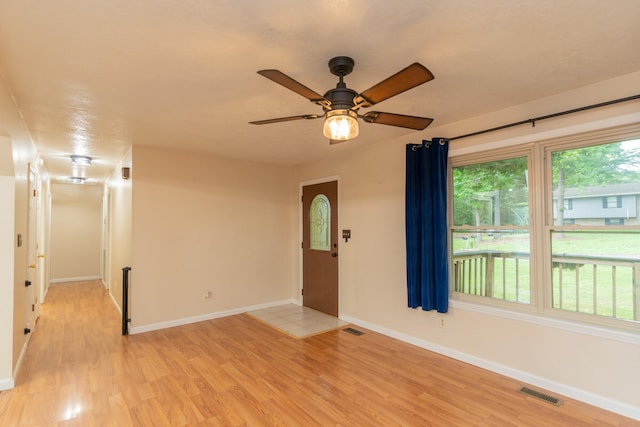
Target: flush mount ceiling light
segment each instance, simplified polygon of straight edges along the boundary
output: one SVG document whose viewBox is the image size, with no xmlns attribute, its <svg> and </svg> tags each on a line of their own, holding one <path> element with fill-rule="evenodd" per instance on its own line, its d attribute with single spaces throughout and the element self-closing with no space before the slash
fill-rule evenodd
<svg viewBox="0 0 640 427">
<path fill-rule="evenodd" d="M 83 177 L 79 177 L 74 176 L 70 177 L 68 179 L 71 183 L 78 184 L 83 184 L 86 180 L 87 179 Z"/>
<path fill-rule="evenodd" d="M 88 156 L 76 155 L 72 155 L 70 156 L 71 160 L 71 163 L 77 165 L 90 165 L 92 162 L 92 158 Z"/>
<path fill-rule="evenodd" d="M 364 114 L 359 114 L 358 109 L 368 107 L 434 79 L 433 74 L 425 67 L 418 63 L 414 63 L 370 88 L 359 94 L 355 91 L 347 87 L 343 80 L 344 76 L 351 73 L 355 64 L 352 58 L 344 56 L 333 57 L 329 62 L 329 68 L 331 73 L 339 77 L 339 81 L 334 89 L 328 91 L 322 96 L 278 70 L 272 69 L 258 71 L 259 74 L 297 93 L 323 108 L 325 114 L 310 114 L 254 121 L 249 123 L 258 125 L 305 119 L 325 118 L 323 133 L 325 137 L 329 138 L 332 144 L 355 138 L 358 134 L 358 117 L 366 122 L 400 127 L 417 130 L 424 130 L 434 120 L 429 118 L 382 112 L 371 111 Z"/>
</svg>

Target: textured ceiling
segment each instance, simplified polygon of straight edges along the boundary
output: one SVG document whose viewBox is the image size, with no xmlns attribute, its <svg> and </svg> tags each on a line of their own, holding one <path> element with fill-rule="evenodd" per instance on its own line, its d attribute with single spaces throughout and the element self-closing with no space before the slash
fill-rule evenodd
<svg viewBox="0 0 640 427">
<path fill-rule="evenodd" d="M 394 127 L 363 123 L 359 138 L 333 147 L 322 136 L 322 120 L 298 121 L 260 126 L 250 125 L 247 121 L 310 113 L 321 113 L 320 107 L 257 74 L 258 69 L 276 68 L 321 94 L 335 86 L 336 77 L 330 74 L 326 62 L 335 55 L 349 55 L 357 61 L 353 73 L 345 78 L 348 86 L 360 92 L 417 60 L 429 68 L 436 77 L 433 81 L 376 105 L 375 110 L 433 117 L 435 127 L 640 70 L 640 1 L 636 0 L 495 0 L 487 1 L 437 0 L 331 0 L 303 2 L 294 0 L 246 1 L 232 0 L 82 0 L 35 1 L 0 1 L 0 68 L 49 172 L 54 176 L 71 176 L 69 154 L 88 154 L 97 160 L 81 174 L 101 180 L 133 144 L 169 147 L 280 164 L 297 164 L 323 156 L 337 155 L 367 143 L 420 134 Z"/>
</svg>

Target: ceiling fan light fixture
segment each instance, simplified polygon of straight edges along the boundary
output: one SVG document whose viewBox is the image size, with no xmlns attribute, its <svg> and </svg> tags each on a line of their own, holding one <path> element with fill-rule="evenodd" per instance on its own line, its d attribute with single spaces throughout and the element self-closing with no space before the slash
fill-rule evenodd
<svg viewBox="0 0 640 427">
<path fill-rule="evenodd" d="M 351 110 L 345 109 L 337 109 L 335 110 L 327 111 L 323 129 L 323 133 L 326 138 L 336 141 L 344 141 L 352 139 L 358 136 L 359 132 L 357 117 L 357 113 Z"/>
</svg>

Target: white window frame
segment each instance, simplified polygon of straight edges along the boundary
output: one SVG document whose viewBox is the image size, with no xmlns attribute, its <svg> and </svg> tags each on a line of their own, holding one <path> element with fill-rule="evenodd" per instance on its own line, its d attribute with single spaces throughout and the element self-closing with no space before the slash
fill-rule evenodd
<svg viewBox="0 0 640 427">
<path fill-rule="evenodd" d="M 467 154 L 449 158 L 448 179 L 449 193 L 453 195 L 453 168 L 521 157 L 527 157 L 529 189 L 528 194 L 529 216 L 529 226 L 453 226 L 453 197 L 449 197 L 448 204 L 449 248 L 453 247 L 451 239 L 453 230 L 458 231 L 470 231 L 478 230 L 482 231 L 493 230 L 525 230 L 529 232 L 530 242 L 530 254 L 533 246 L 533 216 L 532 206 L 535 199 L 536 191 L 531 185 L 533 163 L 534 149 L 533 143 L 521 146 L 497 150 L 492 150 L 480 153 Z M 451 299 L 527 312 L 536 312 L 540 295 L 537 284 L 540 283 L 535 277 L 540 269 L 536 267 L 534 258 L 530 255 L 529 262 L 530 278 L 530 300 L 528 304 L 489 297 L 454 292 L 450 291 Z M 453 289 L 453 259 L 450 263 L 450 288 Z"/>
<path fill-rule="evenodd" d="M 452 172 L 454 167 L 483 163 L 518 157 L 527 156 L 529 164 L 528 176 L 529 180 L 530 280 L 531 299 L 529 304 L 525 304 L 500 300 L 494 298 L 458 293 L 451 290 L 450 297 L 454 306 L 457 301 L 468 307 L 477 306 L 480 311 L 493 307 L 526 314 L 527 313 L 575 323 L 624 331 L 640 332 L 640 321 L 628 321 L 552 308 L 551 251 L 551 232 L 558 229 L 567 230 L 601 230 L 603 226 L 566 225 L 555 226 L 553 220 L 553 203 L 551 157 L 552 151 L 560 151 L 625 140 L 640 139 L 640 122 L 636 124 L 537 141 L 511 147 L 453 156 L 449 158 L 448 182 L 449 193 L 453 195 Z M 448 220 L 449 238 L 451 241 L 452 231 L 462 229 L 453 225 L 453 197 L 448 198 Z M 640 230 L 640 226 L 625 225 L 621 226 L 607 226 L 607 229 L 623 229 Z M 450 289 L 453 289 L 453 262 L 451 258 L 450 265 Z M 450 256 L 452 253 L 452 242 L 449 240 Z M 469 227 L 473 229 L 480 229 L 483 227 Z"/>
</svg>

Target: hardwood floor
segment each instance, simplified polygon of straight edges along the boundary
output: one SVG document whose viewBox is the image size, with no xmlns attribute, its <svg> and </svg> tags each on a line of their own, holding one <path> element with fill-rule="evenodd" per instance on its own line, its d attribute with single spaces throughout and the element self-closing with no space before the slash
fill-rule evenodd
<svg viewBox="0 0 640 427">
<path fill-rule="evenodd" d="M 0 426 L 241 426 L 550 426 L 638 426 L 638 422 L 565 398 L 563 406 L 557 407 L 516 392 L 521 383 L 360 328 L 366 334 L 359 336 L 336 330 L 301 340 L 294 339 L 245 314 L 122 338 L 120 319 L 107 294 L 98 282 L 79 282 L 51 286 L 36 330 L 33 336 L 14 389 L 0 393 Z"/>
</svg>

